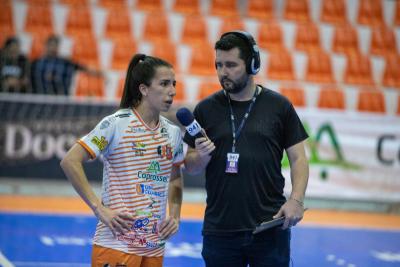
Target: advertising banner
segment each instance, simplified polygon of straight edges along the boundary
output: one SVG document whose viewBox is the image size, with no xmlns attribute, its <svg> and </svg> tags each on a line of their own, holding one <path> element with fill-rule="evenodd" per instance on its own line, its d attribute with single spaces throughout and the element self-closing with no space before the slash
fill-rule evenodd
<svg viewBox="0 0 400 267">
<path fill-rule="evenodd" d="M 306 147 L 310 165 L 310 178 L 307 192 L 308 196 L 327 198 L 332 197 L 366 200 L 385 200 L 400 201 L 400 117 L 356 112 L 338 112 L 306 109 L 297 111 L 309 134 Z M 286 156 L 283 162 L 285 178 L 290 179 L 289 166 Z M 286 189 L 290 190 L 290 180 Z"/>
<path fill-rule="evenodd" d="M 340 112 L 304 109 L 297 109 L 298 113 L 303 122 L 310 137 L 305 144 L 310 165 L 310 177 L 307 193 L 309 197 L 358 199 L 363 200 L 381 200 L 400 201 L 400 117 L 365 113 Z M 117 108 L 117 103 L 82 103 L 75 101 L 56 98 L 49 101 L 22 101 L 18 99 L 0 100 L 0 177 L 17 177 L 66 179 L 58 163 L 78 138 L 89 132 L 102 118 L 114 112 Z M 99 159 L 85 164 L 88 179 L 101 181 L 102 177 L 102 164 Z M 204 186 L 204 177 L 190 177 L 185 173 L 185 186 Z M 290 178 L 289 163 L 285 155 L 282 164 L 284 174 L 287 180 L 286 193 L 290 190 Z"/>
<path fill-rule="evenodd" d="M 0 177 L 15 177 L 59 179 L 64 179 L 65 177 L 60 167 L 60 161 L 64 156 L 70 147 L 82 136 L 92 130 L 97 123 L 105 116 L 113 112 L 118 108 L 114 105 L 103 105 L 86 103 L 72 102 L 65 98 L 57 99 L 56 98 L 51 101 L 36 101 L 28 102 L 15 99 L 11 101 L 0 101 Z M 102 176 L 102 163 L 96 160 L 85 164 L 85 169 L 90 180 L 101 180 Z"/>
</svg>

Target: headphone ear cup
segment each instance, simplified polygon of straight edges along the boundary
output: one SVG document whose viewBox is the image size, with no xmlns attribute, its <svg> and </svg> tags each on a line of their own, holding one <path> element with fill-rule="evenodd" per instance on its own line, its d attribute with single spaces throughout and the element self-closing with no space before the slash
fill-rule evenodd
<svg viewBox="0 0 400 267">
<path fill-rule="evenodd" d="M 251 68 L 252 74 L 257 74 L 259 72 L 261 63 L 260 56 L 260 54 L 257 46 L 253 46 L 253 52 Z"/>
<path fill-rule="evenodd" d="M 254 75 L 258 73 L 260 69 L 260 64 L 259 55 L 256 54 L 256 55 L 251 56 L 251 57 L 248 61 L 246 65 L 246 70 L 248 74 L 250 74 Z"/>
</svg>

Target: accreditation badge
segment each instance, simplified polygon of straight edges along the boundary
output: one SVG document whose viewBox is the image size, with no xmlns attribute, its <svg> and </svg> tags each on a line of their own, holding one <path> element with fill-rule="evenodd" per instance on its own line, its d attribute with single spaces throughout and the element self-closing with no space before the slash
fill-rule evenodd
<svg viewBox="0 0 400 267">
<path fill-rule="evenodd" d="M 238 173 L 238 164 L 239 154 L 237 153 L 227 153 L 227 157 L 226 168 L 225 172 L 228 173 Z"/>
</svg>

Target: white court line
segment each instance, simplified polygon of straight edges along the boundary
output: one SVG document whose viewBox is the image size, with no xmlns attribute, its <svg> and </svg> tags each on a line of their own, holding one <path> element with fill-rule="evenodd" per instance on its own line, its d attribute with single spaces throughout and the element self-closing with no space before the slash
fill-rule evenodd
<svg viewBox="0 0 400 267">
<path fill-rule="evenodd" d="M 15 267 L 2 253 L 0 250 L 0 266 L 5 267 Z"/>
</svg>

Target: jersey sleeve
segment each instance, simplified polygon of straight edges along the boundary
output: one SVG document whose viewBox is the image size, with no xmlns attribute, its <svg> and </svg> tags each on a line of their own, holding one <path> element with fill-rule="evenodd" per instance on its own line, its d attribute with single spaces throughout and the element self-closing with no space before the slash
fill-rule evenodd
<svg viewBox="0 0 400 267">
<path fill-rule="evenodd" d="M 285 115 L 285 121 L 284 142 L 284 148 L 286 149 L 308 138 L 308 135 L 305 130 L 303 125 L 294 108 L 292 104 L 289 104 Z"/>
<path fill-rule="evenodd" d="M 99 122 L 93 130 L 89 133 L 78 140 L 78 143 L 84 147 L 89 153 L 92 159 L 94 159 L 100 155 L 100 154 L 104 154 L 107 150 L 112 140 L 114 134 L 115 124 L 115 117 L 109 116 Z"/>
<path fill-rule="evenodd" d="M 175 142 L 174 153 L 173 160 L 173 164 L 175 165 L 179 165 L 183 163 L 184 158 L 184 154 L 183 143 L 182 134 L 179 128 L 177 126 L 177 132 Z"/>
</svg>

